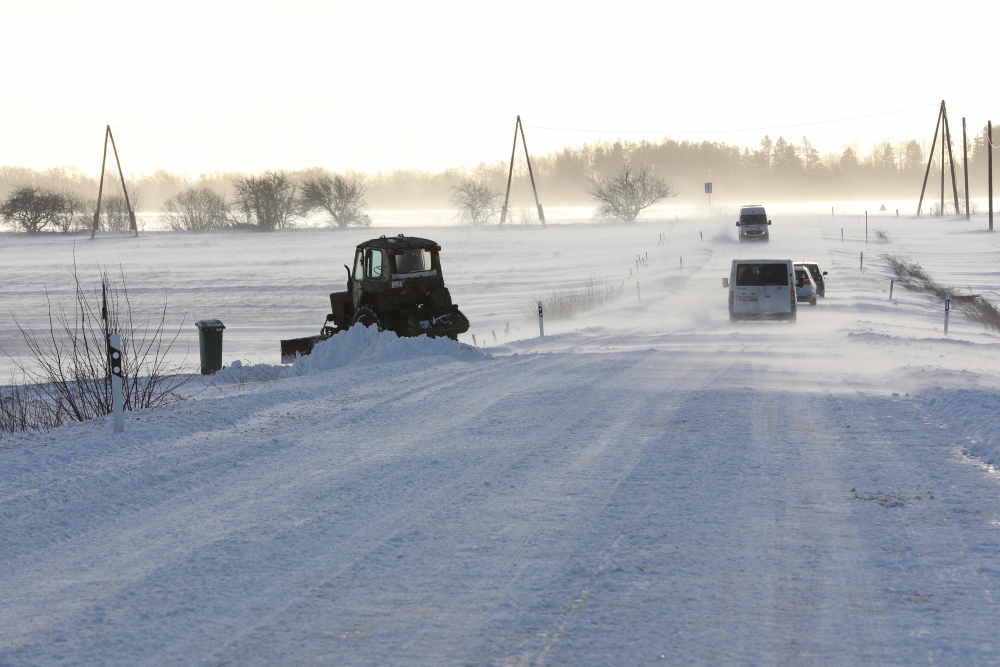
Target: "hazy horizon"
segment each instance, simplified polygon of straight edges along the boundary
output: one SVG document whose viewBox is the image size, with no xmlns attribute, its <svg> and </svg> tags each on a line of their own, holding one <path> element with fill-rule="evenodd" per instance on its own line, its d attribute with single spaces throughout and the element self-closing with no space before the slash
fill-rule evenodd
<svg viewBox="0 0 1000 667">
<path fill-rule="evenodd" d="M 575 6 L 496 3 L 472 6 L 460 3 L 246 2 L 153 4 L 108 0 L 81 5 L 60 0 L 9 6 L 0 33 L 0 88 L 7 103 L 0 110 L 0 163 L 40 169 L 64 166 L 97 173 L 105 124 L 114 129 L 125 172 L 139 174 L 163 170 L 183 174 L 315 167 L 372 172 L 414 169 L 433 172 L 508 159 L 515 116 L 521 115 L 533 155 L 600 140 L 706 140 L 753 147 L 764 133 L 797 141 L 805 134 L 821 153 L 883 141 L 930 140 L 940 99 L 947 99 L 953 137 L 961 138 L 961 117 L 968 117 L 970 135 L 983 126 L 999 101 L 972 63 L 990 62 L 991 45 L 952 29 L 929 43 L 929 12 L 887 3 L 841 3 L 835 11 L 802 11 L 786 3 L 691 5 L 644 3 Z M 983 1 L 952 4 L 954 17 L 988 23 L 997 10 Z"/>
</svg>

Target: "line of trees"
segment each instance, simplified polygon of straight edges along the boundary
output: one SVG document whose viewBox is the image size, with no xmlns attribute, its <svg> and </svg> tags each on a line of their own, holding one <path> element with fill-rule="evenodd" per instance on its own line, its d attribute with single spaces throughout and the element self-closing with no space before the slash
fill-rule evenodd
<svg viewBox="0 0 1000 667">
<path fill-rule="evenodd" d="M 928 159 L 929 141 L 913 139 L 897 142 L 881 141 L 863 152 L 855 143 L 821 154 L 805 136 L 796 142 L 766 135 L 755 148 L 708 141 L 615 141 L 590 143 L 535 157 L 533 161 L 536 184 L 546 207 L 591 205 L 594 184 L 616 176 L 624 164 L 647 169 L 668 182 L 679 203 L 701 203 L 704 199 L 702 182 L 713 180 L 717 201 L 797 201 L 916 198 Z M 213 173 L 190 178 L 162 171 L 130 180 L 129 196 L 147 200 L 172 228 L 198 230 L 235 226 L 268 230 L 285 228 L 307 218 L 340 227 L 371 225 L 370 209 L 453 209 L 460 219 L 475 225 L 497 220 L 507 179 L 508 162 L 500 160 L 471 169 L 451 169 L 436 173 L 410 170 L 364 174 L 335 174 L 322 169 L 265 172 L 261 175 Z M 0 197 L 14 208 L 0 210 L 0 219 L 12 228 L 32 233 L 90 228 L 96 203 L 97 181 L 77 171 L 63 168 L 40 171 L 0 166 Z M 508 219 L 533 218 L 534 204 L 524 160 L 516 159 Z M 986 127 L 969 138 L 970 196 L 986 196 Z M 110 231 L 129 228 L 123 196 L 105 190 L 100 227 Z M 962 151 L 960 134 L 951 148 L 960 168 Z M 932 158 L 932 177 L 940 170 L 940 150 Z M 48 201 L 41 214 L 32 208 Z"/>
<path fill-rule="evenodd" d="M 207 186 L 188 187 L 168 198 L 161 206 L 161 215 L 167 227 L 173 230 L 201 232 L 231 227 L 270 231 L 291 227 L 300 219 L 319 213 L 327 223 L 338 227 L 357 226 L 368 227 L 372 222 L 365 197 L 366 187 L 362 176 L 318 173 L 296 182 L 285 172 L 269 171 L 261 175 L 243 174 L 231 176 L 232 195 L 228 197 Z M 71 233 L 91 229 L 97 205 L 97 198 L 85 198 L 70 189 L 35 185 L 17 185 L 0 203 L 0 220 L 13 229 L 31 234 L 47 232 Z M 99 231 L 129 232 L 130 220 L 124 195 L 105 192 L 102 197 Z M 142 201 L 140 186 L 127 182 L 134 210 L 138 211 Z"/>
</svg>

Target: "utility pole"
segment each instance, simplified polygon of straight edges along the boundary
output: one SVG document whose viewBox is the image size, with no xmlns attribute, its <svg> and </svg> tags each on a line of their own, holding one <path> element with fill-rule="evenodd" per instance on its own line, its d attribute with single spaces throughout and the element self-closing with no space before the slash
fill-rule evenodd
<svg viewBox="0 0 1000 667">
<path fill-rule="evenodd" d="M 968 221 L 970 218 L 969 188 L 967 158 L 967 143 L 966 122 L 966 118 L 962 117 L 963 143 L 963 163 L 964 181 L 965 203 L 965 216 Z"/>
<path fill-rule="evenodd" d="M 988 121 L 987 128 L 987 136 L 988 144 L 987 148 L 988 160 L 988 189 L 989 211 L 989 231 L 993 231 L 993 199 L 992 154 L 993 147 L 992 140 L 992 128 L 991 121 Z"/>
<path fill-rule="evenodd" d="M 939 130 L 942 138 L 941 161 L 941 215 L 944 216 L 945 160 L 945 147 L 947 143 L 949 160 L 952 177 L 956 214 L 959 214 L 959 209 L 955 168 L 950 146 L 951 141 L 945 101 L 942 100 L 933 138 L 918 205 L 917 216 L 920 216 L 922 205 L 930 170 L 932 164 Z"/>
<path fill-rule="evenodd" d="M 506 219 L 508 207 L 514 159 L 516 150 L 517 137 L 519 132 L 525 152 L 525 156 L 535 200 L 540 223 L 545 227 L 545 220 L 542 206 L 539 201 L 531 164 L 519 114 L 516 119 L 507 187 L 504 204 L 502 210 L 500 224 L 501 229 Z"/>
<path fill-rule="evenodd" d="M 124 197 L 130 220 L 130 230 L 138 237 L 137 225 L 135 215 L 131 204 L 116 148 L 116 145 L 109 125 L 107 125 L 104 143 L 104 148 L 102 160 L 102 166 L 98 200 L 94 216 L 91 239 L 94 238 L 99 225 L 99 218 L 103 189 L 108 140 L 110 139 L 119 173 Z"/>
</svg>

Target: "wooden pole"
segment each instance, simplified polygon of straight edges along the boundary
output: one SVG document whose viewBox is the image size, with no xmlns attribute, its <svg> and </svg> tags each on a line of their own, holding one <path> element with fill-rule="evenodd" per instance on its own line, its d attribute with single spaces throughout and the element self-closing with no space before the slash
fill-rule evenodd
<svg viewBox="0 0 1000 667">
<path fill-rule="evenodd" d="M 948 149 L 948 155 L 952 181 L 955 211 L 955 215 L 960 215 L 960 209 L 957 190 L 957 184 L 950 131 L 950 124 L 948 120 L 946 108 L 944 114 L 944 121 L 947 138 L 946 144 Z M 943 214 L 943 206 L 942 208 L 942 216 Z"/>
<path fill-rule="evenodd" d="M 993 197 L 992 154 L 993 147 L 992 140 L 992 130 L 991 121 L 988 121 L 987 128 L 987 134 L 988 144 L 987 148 L 988 158 L 988 189 L 989 211 L 989 231 L 993 231 Z"/>
<path fill-rule="evenodd" d="M 943 110 L 943 105 L 944 101 L 942 99 L 942 104 L 936 124 L 934 136 L 929 153 L 928 163 L 926 168 L 917 211 L 917 217 L 920 216 L 923 200 L 935 149 L 938 133 L 941 123 L 941 118 Z"/>
<path fill-rule="evenodd" d="M 970 197 L 969 192 L 967 158 L 967 143 L 966 118 L 962 117 L 963 143 L 963 163 L 964 181 L 965 203 L 965 216 L 967 220 L 970 219 L 970 205 L 969 201 Z"/>
<path fill-rule="evenodd" d="M 944 180 L 945 168 L 945 154 L 946 132 L 944 124 L 944 103 L 942 100 L 942 135 L 941 158 L 941 201 L 940 216 L 944 217 L 944 186 L 945 178 Z"/>
<path fill-rule="evenodd" d="M 110 132 L 110 126 L 108 125 L 106 130 L 102 160 L 102 164 L 98 199 L 93 222 L 91 239 L 94 239 L 99 225 L 99 220 L 100 208 L 102 197 L 106 158 L 106 151 L 108 139 Z"/>
<path fill-rule="evenodd" d="M 138 237 L 137 225 L 135 215 L 128 195 L 123 173 L 121 167 L 112 133 L 108 125 L 107 130 L 108 137 L 110 137 L 120 177 L 124 195 L 130 220 L 131 231 Z"/>
<path fill-rule="evenodd" d="M 518 128 L 520 125 L 520 119 L 518 114 L 515 126 L 510 164 L 505 198 L 500 221 L 500 228 L 504 224 L 506 217 L 508 206 L 512 175 L 513 165 L 516 148 L 516 142 L 518 134 Z"/>
<path fill-rule="evenodd" d="M 531 165 L 523 130 L 523 126 L 518 115 L 517 120 L 517 128 L 520 128 L 522 142 L 525 152 L 526 160 L 538 214 L 542 226 L 545 226 L 545 220 L 542 207 L 539 202 Z"/>
</svg>

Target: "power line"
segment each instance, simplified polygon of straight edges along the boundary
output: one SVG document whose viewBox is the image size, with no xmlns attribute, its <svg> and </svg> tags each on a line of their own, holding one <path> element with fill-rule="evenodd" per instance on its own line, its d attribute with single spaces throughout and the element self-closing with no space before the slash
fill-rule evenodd
<svg viewBox="0 0 1000 667">
<path fill-rule="evenodd" d="M 783 129 L 837 123 L 901 113 L 938 106 L 939 102 L 902 109 L 844 118 L 784 125 L 733 129 L 719 129 L 688 131 L 674 131 L 652 130 L 639 131 L 633 130 L 624 131 L 620 130 L 586 129 L 545 126 L 539 126 L 524 124 L 524 126 L 533 129 L 582 133 L 627 134 L 655 134 L 659 135 L 733 133 Z"/>
</svg>

